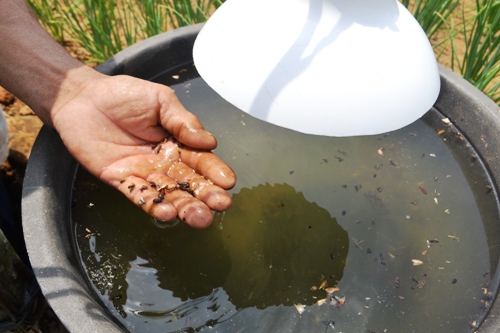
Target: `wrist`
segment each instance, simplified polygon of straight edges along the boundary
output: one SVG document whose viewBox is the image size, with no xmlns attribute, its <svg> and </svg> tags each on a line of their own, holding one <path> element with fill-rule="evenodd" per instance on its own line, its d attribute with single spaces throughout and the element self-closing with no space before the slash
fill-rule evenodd
<svg viewBox="0 0 500 333">
<path fill-rule="evenodd" d="M 85 65 L 81 65 L 65 72 L 64 78 L 60 82 L 59 86 L 57 88 L 57 92 L 52 101 L 43 106 L 44 112 L 48 116 L 44 123 L 54 127 L 54 120 L 62 108 L 85 90 L 85 88 L 97 80 L 106 76 Z"/>
</svg>

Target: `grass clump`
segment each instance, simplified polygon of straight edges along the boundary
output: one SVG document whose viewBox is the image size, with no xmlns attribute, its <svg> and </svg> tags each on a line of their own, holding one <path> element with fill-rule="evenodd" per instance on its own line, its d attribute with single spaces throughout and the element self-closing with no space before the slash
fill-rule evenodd
<svg viewBox="0 0 500 333">
<path fill-rule="evenodd" d="M 478 0 L 473 1 L 447 0 L 402 0 L 402 4 L 406 6 L 413 14 L 433 43 L 439 60 L 446 56 L 451 57 L 445 60 L 449 67 L 486 94 L 500 105 L 500 0 Z M 469 9 L 465 6 L 470 3 L 474 3 Z M 435 37 L 440 34 L 440 38 Z"/>
<path fill-rule="evenodd" d="M 124 48 L 144 39 L 168 30 L 206 21 L 211 13 L 221 5 L 223 0 L 102 0 L 27 0 L 46 29 L 57 41 L 63 41 L 65 37 L 69 37 L 90 52 L 95 62 L 103 62 Z"/>
</svg>

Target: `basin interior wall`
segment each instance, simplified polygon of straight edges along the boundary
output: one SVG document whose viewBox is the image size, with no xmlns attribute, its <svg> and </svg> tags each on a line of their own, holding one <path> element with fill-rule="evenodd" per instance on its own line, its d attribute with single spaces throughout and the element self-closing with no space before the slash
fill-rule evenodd
<svg viewBox="0 0 500 333">
<path fill-rule="evenodd" d="M 53 309 L 70 332 L 122 332 L 126 331 L 97 299 L 83 275 L 70 237 L 71 193 L 78 164 L 66 150 L 57 133 L 46 125 L 41 131 L 35 143 L 28 165 L 24 182 L 22 210 L 24 236 L 32 265 L 43 293 Z M 495 195 L 500 175 L 499 149 L 500 145 L 500 118 L 498 106 L 473 86 L 449 70 L 440 66 L 441 91 L 435 107 L 457 127 L 473 145 L 491 176 Z M 196 25 L 169 32 L 150 38 L 124 50 L 96 68 L 101 72 L 110 75 L 126 74 L 153 81 L 163 72 L 192 64 L 192 47 L 202 25 Z M 479 331 L 488 333 L 497 332 L 500 328 L 500 305 L 495 300 L 486 319 Z M 487 230 L 490 242 L 500 242 L 500 231 L 496 225 Z M 487 207 L 492 216 L 498 216 L 498 207 Z"/>
</svg>

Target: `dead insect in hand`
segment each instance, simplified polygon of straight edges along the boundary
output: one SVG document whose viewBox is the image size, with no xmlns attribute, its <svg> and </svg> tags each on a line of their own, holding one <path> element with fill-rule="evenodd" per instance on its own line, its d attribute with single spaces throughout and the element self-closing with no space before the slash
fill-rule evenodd
<svg viewBox="0 0 500 333">
<path fill-rule="evenodd" d="M 184 191 L 188 192 L 189 194 L 194 195 L 194 192 L 190 189 L 190 185 L 189 182 L 181 182 L 183 183 L 178 183 L 177 187 L 181 190 Z"/>
</svg>

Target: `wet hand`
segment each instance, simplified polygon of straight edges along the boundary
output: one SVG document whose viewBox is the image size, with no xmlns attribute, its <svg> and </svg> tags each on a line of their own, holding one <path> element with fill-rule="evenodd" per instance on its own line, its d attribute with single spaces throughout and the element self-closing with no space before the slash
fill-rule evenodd
<svg viewBox="0 0 500 333">
<path fill-rule="evenodd" d="M 213 222 L 212 210 L 223 211 L 231 206 L 231 199 L 226 190 L 234 186 L 236 179 L 234 172 L 211 151 L 216 148 L 217 143 L 214 137 L 204 129 L 197 117 L 185 110 L 171 89 L 165 86 L 126 76 L 107 77 L 96 72 L 87 83 L 74 95 L 63 98 L 56 103 L 52 112 L 52 122 L 71 154 L 93 174 L 125 194 L 130 200 L 157 219 L 168 221 L 177 218 L 196 228 L 206 228 Z"/>
</svg>

